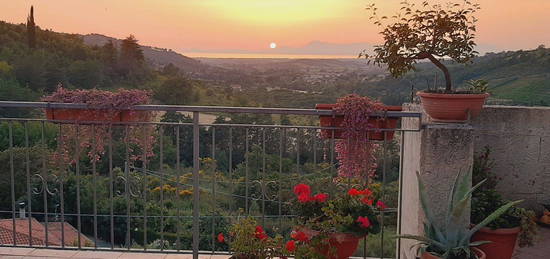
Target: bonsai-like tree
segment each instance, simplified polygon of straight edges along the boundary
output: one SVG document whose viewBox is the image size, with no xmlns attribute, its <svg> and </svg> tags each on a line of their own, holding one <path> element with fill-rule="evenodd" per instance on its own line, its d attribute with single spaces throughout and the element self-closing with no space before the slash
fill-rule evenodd
<svg viewBox="0 0 550 259">
<path fill-rule="evenodd" d="M 384 44 L 375 46 L 374 55 L 370 55 L 364 51 L 359 54 L 375 64 L 387 64 L 390 72 L 394 77 L 399 77 L 414 69 L 414 65 L 420 60 L 428 59 L 444 73 L 446 84 L 445 93 L 452 93 L 452 84 L 450 72 L 441 60 L 447 58 L 459 63 L 468 63 L 477 53 L 473 48 L 477 45 L 474 41 L 476 28 L 475 24 L 477 20 L 474 14 L 479 9 L 479 5 L 466 0 L 462 3 L 449 3 L 445 6 L 438 4 L 431 5 L 425 0 L 420 7 L 405 0 L 401 4 L 400 12 L 390 18 L 386 16 L 379 17 L 377 13 L 378 9 L 373 3 L 365 8 L 372 12 L 371 19 L 375 25 L 385 27 L 380 33 L 383 35 Z M 390 20 L 389 24 L 383 26 L 383 20 Z"/>
</svg>

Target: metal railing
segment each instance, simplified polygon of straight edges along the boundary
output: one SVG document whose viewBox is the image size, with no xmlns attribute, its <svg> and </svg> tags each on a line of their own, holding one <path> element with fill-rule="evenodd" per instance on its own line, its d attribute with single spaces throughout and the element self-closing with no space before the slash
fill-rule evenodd
<svg viewBox="0 0 550 259">
<path fill-rule="evenodd" d="M 301 181 L 321 181 L 336 175 L 335 138 L 326 138 L 326 132 L 334 135 L 338 128 L 318 127 L 316 116 L 337 116 L 329 110 L 239 107 L 152 105 L 135 105 L 134 110 L 162 112 L 185 112 L 193 116 L 171 113 L 160 121 L 136 122 L 99 122 L 55 121 L 38 118 L 40 109 L 86 109 L 86 105 L 34 102 L 12 102 L 0 101 L 0 111 L 19 110 L 39 110 L 30 118 L 0 118 L 0 144 L 1 182 L 7 198 L 0 200 L 0 230 L 1 246 L 30 247 L 43 247 L 61 249 L 103 250 L 175 253 L 192 253 L 195 259 L 201 253 L 226 253 L 227 245 L 216 243 L 216 235 L 227 227 L 232 219 L 245 215 L 256 217 L 269 231 L 288 232 L 292 216 L 287 203 L 293 185 Z M 385 139 L 380 142 L 379 182 L 383 191 L 392 180 L 394 189 L 401 189 L 399 152 L 403 152 L 401 131 L 420 131 L 420 114 L 409 112 L 387 112 L 377 116 L 389 118 L 417 118 L 419 122 L 416 128 L 381 129 Z M 388 192 L 387 196 L 396 199 L 395 208 L 381 212 L 382 229 L 377 246 L 379 251 L 369 251 L 380 258 L 388 257 L 392 248 L 386 248 L 389 237 L 385 236 L 384 219 L 395 224 L 399 199 L 398 194 Z M 216 115 L 219 119 L 214 122 L 201 122 L 201 114 Z M 361 257 L 367 257 L 367 239 L 364 239 Z M 391 132 L 397 133 L 393 141 L 386 140 Z M 82 141 L 84 135 L 99 136 Z M 390 232 L 400 232 L 393 225 Z M 286 124 L 273 123 L 273 118 Z M 64 138 L 71 133 L 72 139 Z"/>
</svg>

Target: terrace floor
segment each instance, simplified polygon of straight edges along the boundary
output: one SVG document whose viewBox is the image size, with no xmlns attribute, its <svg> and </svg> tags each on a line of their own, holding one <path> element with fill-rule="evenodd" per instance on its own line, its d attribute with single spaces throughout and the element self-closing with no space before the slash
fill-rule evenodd
<svg viewBox="0 0 550 259">
<path fill-rule="evenodd" d="M 150 253 L 128 252 L 93 251 L 62 250 L 52 249 L 17 248 L 5 247 L 0 247 L 0 258 L 7 258 L 19 259 L 26 258 L 30 259 L 43 258 L 49 259 L 56 258 L 101 259 L 109 259 L 113 258 L 122 259 L 128 258 L 129 259 L 191 259 L 193 255 L 187 254 L 170 254 Z M 550 229 L 546 228 L 540 228 L 539 242 L 533 247 L 519 249 L 513 259 L 546 259 L 550 258 L 550 247 L 548 244 L 547 240 L 550 240 Z M 201 255 L 200 259 L 226 259 L 230 256 L 224 255 Z"/>
<path fill-rule="evenodd" d="M 90 259 L 110 259 L 114 258 L 119 259 L 191 259 L 193 258 L 191 254 L 173 254 L 151 253 L 127 252 L 96 251 L 61 250 L 55 249 L 17 248 L 0 247 L 0 258 L 3 259 L 23 259 L 21 258 L 30 259 L 44 258 L 51 259 L 56 258 L 63 259 L 67 258 Z M 230 256 L 224 255 L 201 255 L 200 259 L 226 259 Z"/>
<path fill-rule="evenodd" d="M 539 232 L 538 241 L 535 246 L 529 248 L 525 248 L 519 249 L 513 259 L 546 259 L 550 258 L 550 228 L 544 228 L 540 227 Z"/>
</svg>

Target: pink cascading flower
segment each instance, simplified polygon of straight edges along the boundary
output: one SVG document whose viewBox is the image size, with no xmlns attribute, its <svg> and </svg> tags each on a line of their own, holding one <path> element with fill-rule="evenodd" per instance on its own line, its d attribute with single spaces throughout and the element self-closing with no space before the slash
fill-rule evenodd
<svg viewBox="0 0 550 259">
<path fill-rule="evenodd" d="M 378 145 L 369 141 L 367 135 L 368 129 L 372 130 L 373 126 L 369 122 L 369 115 L 376 112 L 382 111 L 386 108 L 379 102 L 366 97 L 362 97 L 356 94 L 352 94 L 339 99 L 335 107 L 336 112 L 344 115 L 344 119 L 341 125 L 344 128 L 343 139 L 337 142 L 335 148 L 340 166 L 338 170 L 339 176 L 344 177 L 350 177 L 371 178 L 375 176 L 377 166 L 376 161 L 375 152 L 378 147 Z"/>
</svg>

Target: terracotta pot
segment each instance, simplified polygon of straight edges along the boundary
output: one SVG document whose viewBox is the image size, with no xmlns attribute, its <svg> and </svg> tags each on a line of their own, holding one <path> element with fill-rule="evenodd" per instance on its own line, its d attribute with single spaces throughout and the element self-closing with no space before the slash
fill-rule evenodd
<svg viewBox="0 0 550 259">
<path fill-rule="evenodd" d="M 360 240 L 365 237 L 359 237 L 351 234 L 343 233 L 335 233 L 330 235 L 329 242 L 329 246 L 319 248 L 320 253 L 324 255 L 330 259 L 346 259 L 354 255 L 354 254 L 357 249 Z M 332 251 L 336 250 L 336 255 Z"/>
<path fill-rule="evenodd" d="M 487 259 L 508 259 L 512 258 L 515 249 L 518 236 L 521 230 L 520 226 L 515 228 L 507 228 L 497 229 L 493 230 L 489 228 L 483 228 L 474 234 L 471 241 L 491 241 L 491 243 L 479 246 L 480 249 L 484 251 L 487 255 Z"/>
<path fill-rule="evenodd" d="M 124 110 L 113 112 L 109 110 L 91 109 L 45 109 L 46 117 L 48 120 L 67 121 L 90 122 L 128 122 L 149 121 L 150 113 L 146 111 L 142 111 Z"/>
<path fill-rule="evenodd" d="M 420 96 L 422 105 L 427 114 L 431 117 L 433 121 L 440 122 L 463 122 L 468 120 L 468 113 L 471 119 L 479 114 L 489 93 L 477 94 L 445 94 L 435 93 L 417 92 L 417 95 Z"/>
<path fill-rule="evenodd" d="M 487 258 L 485 253 L 481 250 L 477 248 L 473 247 L 471 249 L 475 252 L 479 259 L 485 259 Z M 421 256 L 420 258 L 423 259 L 442 259 L 441 257 L 435 256 L 427 252 L 424 252 Z"/>
<path fill-rule="evenodd" d="M 398 122 L 399 118 L 393 118 L 373 117 L 369 119 L 369 123 L 372 124 L 374 129 L 396 129 Z M 343 115 L 332 116 L 328 116 L 322 115 L 320 118 L 320 127 L 340 127 L 344 119 Z M 392 140 L 394 136 L 394 131 L 380 131 L 374 130 L 367 133 L 369 140 L 384 140 L 385 135 L 387 140 Z M 328 130 L 324 129 L 326 130 L 321 130 L 321 137 L 326 139 L 330 139 L 334 136 L 335 139 L 342 139 L 343 130 Z M 315 109 L 322 110 L 332 110 L 337 104 L 317 104 Z M 389 111 L 402 111 L 402 106 L 384 106 Z"/>
<path fill-rule="evenodd" d="M 346 259 L 354 255 L 354 254 L 357 249 L 360 240 L 367 237 L 365 236 L 357 236 L 352 234 L 344 233 L 333 233 L 329 235 L 329 244 L 324 246 L 317 247 L 317 251 L 322 254 L 329 259 Z M 303 231 L 310 239 L 315 236 L 319 235 L 319 231 L 312 230 L 307 228 L 301 228 L 300 231 Z M 335 250 L 336 254 L 333 254 Z"/>
</svg>

